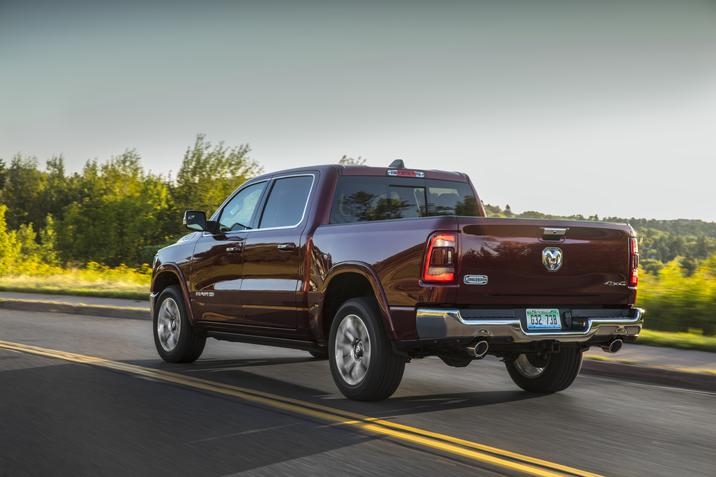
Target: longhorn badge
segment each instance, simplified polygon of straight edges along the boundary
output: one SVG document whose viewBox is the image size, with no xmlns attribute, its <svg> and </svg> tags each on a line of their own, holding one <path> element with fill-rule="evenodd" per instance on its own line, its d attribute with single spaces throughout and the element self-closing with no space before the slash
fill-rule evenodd
<svg viewBox="0 0 716 477">
<path fill-rule="evenodd" d="M 561 249 L 557 247 L 548 247 L 542 250 L 542 262 L 546 269 L 552 272 L 556 271 L 560 269 L 563 263 L 563 253 Z"/>
</svg>

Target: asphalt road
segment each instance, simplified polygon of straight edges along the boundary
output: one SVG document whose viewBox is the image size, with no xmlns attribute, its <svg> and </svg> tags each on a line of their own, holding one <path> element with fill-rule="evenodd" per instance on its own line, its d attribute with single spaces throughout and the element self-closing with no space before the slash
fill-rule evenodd
<svg viewBox="0 0 716 477">
<path fill-rule="evenodd" d="M 524 393 L 513 384 L 499 361 L 489 358 L 462 369 L 449 368 L 436 359 L 417 360 L 407 366 L 403 383 L 392 399 L 379 403 L 358 403 L 344 400 L 331 381 L 327 362 L 312 359 L 305 352 L 209 340 L 202 359 L 192 365 L 167 365 L 155 353 L 149 321 L 0 310 L 0 340 L 35 352 L 16 351 L 0 345 L 0 475 L 431 475 L 517 475 L 520 470 L 502 464 L 506 450 L 587 472 L 609 475 L 716 475 L 716 396 L 711 393 L 583 375 L 567 391 L 546 397 Z M 496 447 L 486 460 L 477 458 L 465 450 L 467 445 Z M 418 431 L 437 433 L 440 446 L 413 435 Z M 82 355 L 37 356 L 49 349 Z M 443 444 L 449 437 L 469 441 L 458 446 Z M 364 416 L 383 419 L 387 425 L 366 423 Z M 402 424 L 416 430 L 400 432 L 388 428 Z M 360 420 L 343 419 L 347 413 L 360 413 Z M 301 401 L 290 405 L 281 400 L 287 397 Z M 321 414 L 309 407 L 324 406 Z M 257 398 L 255 392 L 272 393 Z"/>
</svg>

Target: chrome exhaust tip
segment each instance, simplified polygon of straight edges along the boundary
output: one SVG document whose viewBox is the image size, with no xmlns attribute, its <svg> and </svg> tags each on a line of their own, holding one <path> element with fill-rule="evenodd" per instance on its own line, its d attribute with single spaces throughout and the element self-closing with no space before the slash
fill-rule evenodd
<svg viewBox="0 0 716 477">
<path fill-rule="evenodd" d="M 606 352 L 611 353 L 615 353 L 619 351 L 622 347 L 623 345 L 623 340 L 621 339 L 614 339 L 609 343 L 605 345 L 602 346 L 602 349 Z"/>
<path fill-rule="evenodd" d="M 477 342 L 473 345 L 466 348 L 467 353 L 471 356 L 477 359 L 483 358 L 486 354 L 489 348 L 489 343 L 483 340 Z"/>
</svg>

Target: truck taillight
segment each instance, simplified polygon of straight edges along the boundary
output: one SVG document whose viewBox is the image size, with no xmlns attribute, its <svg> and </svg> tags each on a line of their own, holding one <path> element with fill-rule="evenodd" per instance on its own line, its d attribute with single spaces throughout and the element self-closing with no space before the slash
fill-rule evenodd
<svg viewBox="0 0 716 477">
<path fill-rule="evenodd" d="M 633 287 L 636 288 L 638 284 L 638 271 L 639 259 L 637 237 L 630 237 L 630 248 L 629 271 L 629 287 Z"/>
<path fill-rule="evenodd" d="M 425 282 L 446 283 L 454 282 L 456 273 L 455 269 L 457 238 L 455 233 L 437 233 L 430 237 L 424 264 L 422 280 Z"/>
</svg>

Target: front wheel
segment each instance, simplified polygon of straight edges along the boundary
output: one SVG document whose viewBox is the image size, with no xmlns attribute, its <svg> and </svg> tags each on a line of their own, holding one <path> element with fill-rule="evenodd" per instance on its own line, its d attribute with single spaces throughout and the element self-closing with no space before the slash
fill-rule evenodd
<svg viewBox="0 0 716 477">
<path fill-rule="evenodd" d="M 154 338 L 156 349 L 164 361 L 175 363 L 193 362 L 200 356 L 204 349 L 206 338 L 205 334 L 191 326 L 184 304 L 181 292 L 177 286 L 169 286 L 160 293 L 155 308 L 153 319 Z"/>
<path fill-rule="evenodd" d="M 386 399 L 393 394 L 401 382 L 405 365 L 405 360 L 393 352 L 374 299 L 356 298 L 348 301 L 341 306 L 332 322 L 329 339 L 329 358 L 331 373 L 338 388 L 347 398 L 364 401 L 374 401 Z"/>
<path fill-rule="evenodd" d="M 517 355 L 510 355 L 505 357 L 506 368 L 513 382 L 526 391 L 545 394 L 561 391 L 570 386 L 578 374 L 581 368 L 583 351 L 577 347 L 565 347 L 558 352 L 544 355 L 533 353 L 525 353 Z"/>
</svg>

